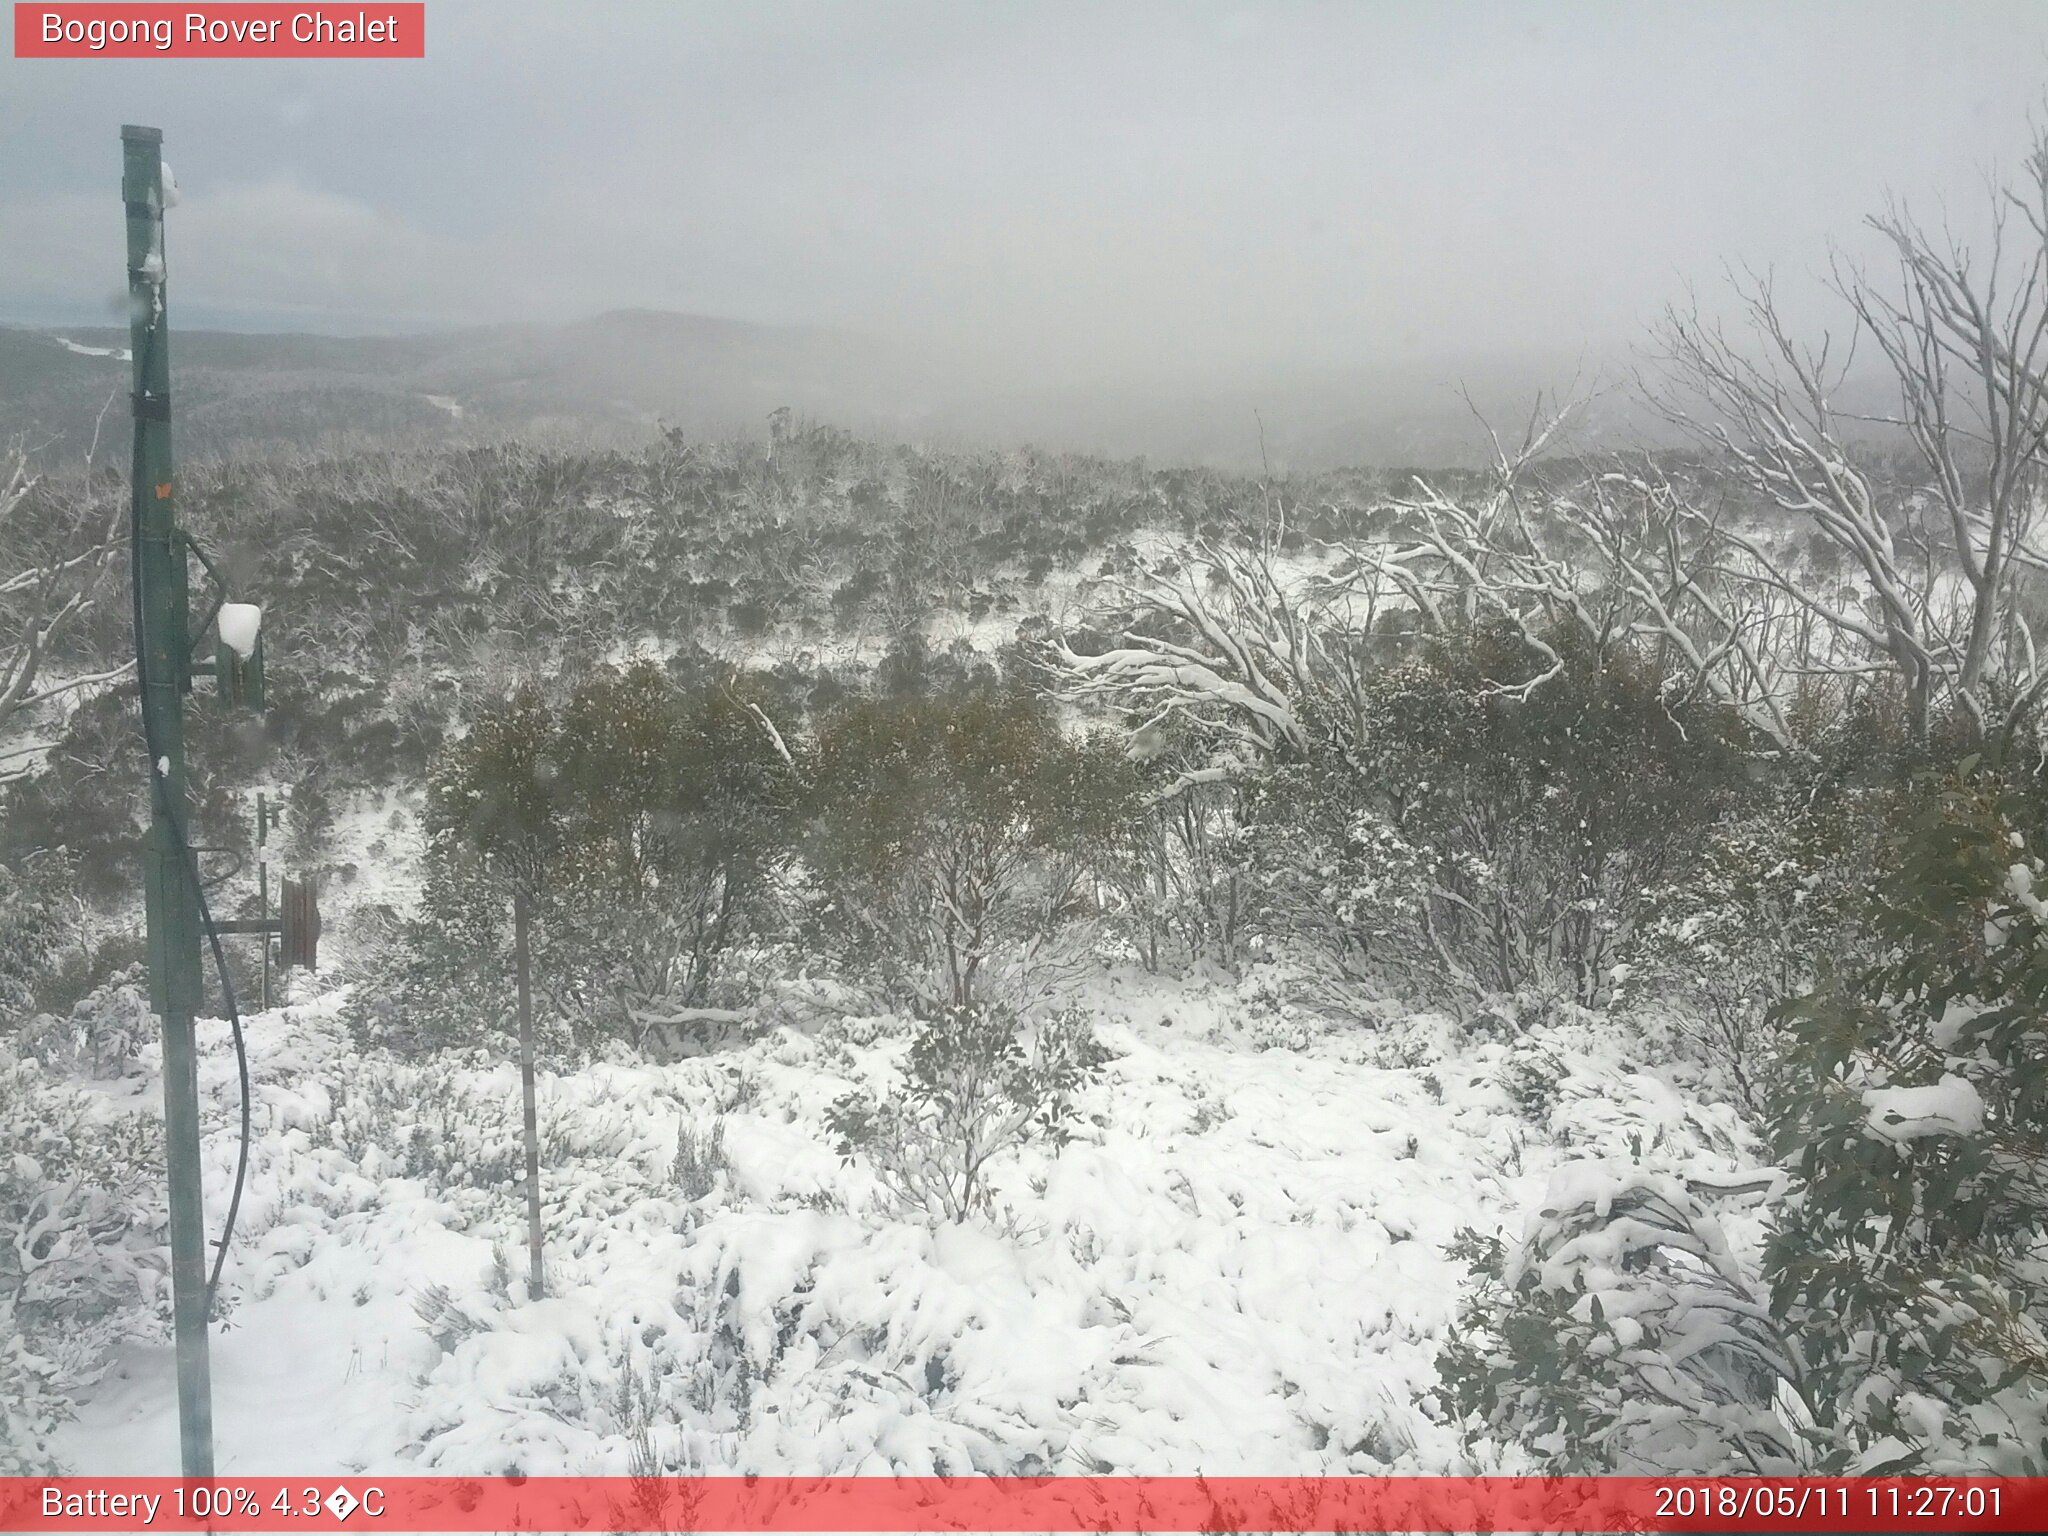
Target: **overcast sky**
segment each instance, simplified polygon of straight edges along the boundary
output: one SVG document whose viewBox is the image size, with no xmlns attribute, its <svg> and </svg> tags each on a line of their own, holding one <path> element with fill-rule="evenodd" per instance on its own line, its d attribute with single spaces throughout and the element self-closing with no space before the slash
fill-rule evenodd
<svg viewBox="0 0 2048 1536">
<path fill-rule="evenodd" d="M 106 322 L 122 278 L 117 126 L 157 124 L 186 194 L 168 236 L 174 295 L 184 322 L 348 331 L 509 319 L 559 320 L 630 305 L 840 327 L 980 360 L 1014 377 L 1224 376 L 1507 351 L 1611 353 L 1691 279 L 1708 286 L 1728 258 L 1808 272 L 1891 191 L 1927 208 L 1980 206 L 1986 168 L 2017 161 L 2048 82 L 2048 7 L 2037 3 L 1660 4 L 1118 3 L 519 3 L 430 0 L 424 61 L 0 61 L 0 320 Z"/>
</svg>

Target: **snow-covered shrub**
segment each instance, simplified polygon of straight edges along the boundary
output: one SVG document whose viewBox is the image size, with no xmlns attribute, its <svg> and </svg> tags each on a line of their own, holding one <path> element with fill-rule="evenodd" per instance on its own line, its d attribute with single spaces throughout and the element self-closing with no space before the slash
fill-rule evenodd
<svg viewBox="0 0 2048 1536">
<path fill-rule="evenodd" d="M 1251 778 L 1242 788 L 1246 881 L 1252 892 L 1253 922 L 1262 938 L 1279 940 L 1304 957 L 1322 956 L 1347 973 L 1366 974 L 1404 991 L 1424 984 L 1420 973 L 1433 970 L 1440 981 L 1442 965 L 1428 949 L 1423 928 L 1434 859 L 1405 835 L 1395 814 L 1343 761 L 1316 759 L 1279 766 Z"/>
<path fill-rule="evenodd" d="M 1966 766 L 1964 773 L 1920 781 L 1914 813 L 1885 851 L 1868 917 L 1886 952 L 1878 964 L 1826 976 L 1814 992 L 1783 1010 L 1786 1072 L 1775 1105 L 1774 1140 L 1794 1183 L 1774 1218 L 1765 1258 L 1775 1308 L 1800 1338 L 1817 1464 L 1827 1470 L 2048 1472 L 2048 1189 L 2042 1153 L 2048 1134 L 2048 886 L 2039 808 Z"/>
<path fill-rule="evenodd" d="M 1180 780 L 1178 769 L 1188 761 L 1185 750 L 1146 762 L 1148 798 L 1103 863 L 1104 878 L 1117 894 L 1117 926 L 1141 962 L 1152 971 L 1207 962 L 1235 969 L 1246 938 L 1252 895 L 1249 861 L 1257 845 L 1241 820 L 1238 787 L 1226 781 Z"/>
<path fill-rule="evenodd" d="M 1573 629 L 1548 635 L 1543 652 L 1510 625 L 1452 627 L 1361 665 L 1350 693 L 1307 691 L 1291 701 L 1288 741 L 1257 768 L 1238 774 L 1254 917 L 1259 934 L 1318 952 L 1343 968 L 1466 1010 L 1490 997 L 1547 998 L 1597 1006 L 1611 998 L 1625 943 L 1645 914 L 1645 893 L 1678 873 L 1742 776 L 1736 729 L 1720 712 L 1671 691 L 1654 662 L 1619 642 L 1599 646 Z"/>
<path fill-rule="evenodd" d="M 0 1423 L 24 1426 L 19 1443 L 0 1436 L 0 1472 L 47 1471 L 47 1466 L 10 1465 L 10 1455 L 33 1459 L 47 1454 L 42 1434 L 69 1409 L 66 1394 L 95 1379 L 115 1346 L 131 1338 L 156 1338 L 168 1314 L 167 1267 L 162 1250 L 161 1132 L 147 1115 L 108 1113 L 90 1095 L 51 1076 L 36 1062 L 0 1051 L 0 1234 L 0 1384 Z"/>
<path fill-rule="evenodd" d="M 418 1064 L 369 1055 L 333 1078 L 331 1114 L 318 1125 L 321 1139 L 343 1151 L 367 1176 L 418 1178 L 437 1188 L 467 1185 L 486 1187 L 513 1185 L 525 1177 L 516 1092 L 481 1088 L 455 1061 L 443 1058 Z"/>
<path fill-rule="evenodd" d="M 63 1471 L 52 1444 L 55 1432 L 71 1413 L 70 1400 L 55 1363 L 33 1352 L 15 1314 L 14 1298 L 0 1295 L 0 1476 L 54 1475 Z"/>
<path fill-rule="evenodd" d="M 1799 1469 L 1799 1442 L 1777 1407 L 1784 1383 L 1796 1374 L 1762 1297 L 1743 1274 L 1715 1220 L 1676 1181 L 1627 1165 L 1587 1161 L 1563 1165 L 1518 1245 L 1466 1232 L 1453 1255 L 1472 1263 L 1477 1282 L 1439 1359 L 1445 1401 L 1471 1439 L 1533 1451 L 1543 1470 L 1571 1474 L 1784 1474 Z"/>
<path fill-rule="evenodd" d="M 1094 1078 L 1108 1058 L 1085 1017 L 1075 1008 L 1055 1013 L 1031 1028 L 1028 1050 L 1015 1014 L 987 1003 L 937 1009 L 921 1022 L 908 1051 L 906 1077 L 901 1087 L 878 1098 L 855 1090 L 834 1103 L 827 1118 L 843 1159 L 867 1156 L 884 1186 L 907 1207 L 956 1223 L 992 1208 L 987 1164 L 1037 1137 L 1063 1143 L 1077 1118 L 1073 1096 Z"/>
<path fill-rule="evenodd" d="M 671 1169 L 671 1177 L 685 1200 L 694 1203 L 702 1200 L 711 1193 L 722 1173 L 729 1176 L 730 1166 L 725 1147 L 723 1117 L 715 1118 L 708 1130 L 702 1130 L 685 1121 L 678 1125 L 677 1146 Z"/>
<path fill-rule="evenodd" d="M 466 1340 L 488 1334 L 494 1326 L 491 1318 L 466 1304 L 447 1286 L 429 1283 L 414 1299 L 414 1310 L 427 1334 L 442 1354 L 451 1353 Z"/>
<path fill-rule="evenodd" d="M 1497 1080 L 1521 1116 L 1535 1126 L 1547 1126 L 1559 1100 L 1559 1089 L 1569 1069 L 1560 1054 L 1537 1037 L 1517 1034 L 1510 1042 L 1498 1070 Z"/>
</svg>

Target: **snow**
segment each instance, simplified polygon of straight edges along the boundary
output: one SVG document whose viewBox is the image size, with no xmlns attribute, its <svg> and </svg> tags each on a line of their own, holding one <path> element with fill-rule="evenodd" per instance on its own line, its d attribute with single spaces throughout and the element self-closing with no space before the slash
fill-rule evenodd
<svg viewBox="0 0 2048 1536">
<path fill-rule="evenodd" d="M 252 655 L 260 629 L 261 609 L 259 605 L 235 602 L 224 602 L 220 608 L 217 619 L 221 640 L 246 662 Z"/>
<path fill-rule="evenodd" d="M 1930 1023 L 1929 1038 L 1938 1049 L 1947 1052 L 1953 1051 L 1964 1030 L 1987 1010 L 1980 1000 L 1972 998 L 1956 998 L 1947 1002 L 1940 1017 Z"/>
<path fill-rule="evenodd" d="M 162 198 L 162 206 L 165 210 L 178 206 L 180 199 L 180 190 L 175 176 L 168 162 L 160 162 Z"/>
<path fill-rule="evenodd" d="M 421 396 L 429 403 L 449 414 L 451 418 L 460 419 L 464 413 L 462 405 L 455 398 L 445 395 L 428 393 Z"/>
<path fill-rule="evenodd" d="M 76 355 L 96 357 L 109 357 L 124 361 L 132 361 L 132 353 L 127 349 L 105 348 L 93 347 L 78 343 L 66 337 L 59 336 L 54 338 L 58 344 Z"/>
<path fill-rule="evenodd" d="M 1900 1144 L 1931 1135 L 1973 1136 L 1984 1128 L 1985 1106 L 1976 1088 L 1965 1078 L 1947 1073 L 1936 1084 L 1917 1087 L 1894 1087 L 1865 1089 L 1862 1095 L 1868 1132 L 1879 1139 Z"/>
<path fill-rule="evenodd" d="M 609 1062 L 540 1077 L 550 1298 L 525 1295 L 516 1070 L 503 1054 L 435 1065 L 398 1062 L 351 1044 L 335 996 L 249 1018 L 256 1138 L 241 1231 L 228 1263 L 233 1325 L 215 1335 L 216 1428 L 223 1473 L 626 1472 L 629 1434 L 615 1407 L 626 1374 L 661 1383 L 655 1442 L 671 1470 L 786 1472 L 1364 1473 L 1453 1469 L 1456 1434 L 1422 1410 L 1465 1277 L 1447 1250 L 1460 1227 L 1513 1228 L 1542 1194 L 1602 1196 L 1580 1157 L 1625 1157 L 1630 1139 L 1658 1145 L 1644 1179 L 1698 1169 L 1729 1181 L 1754 1155 L 1730 1127 L 1582 1032 L 1554 1041 L 1563 1074 L 1547 1132 L 1532 1130 L 1496 1082 L 1510 1046 L 1464 1039 L 1446 1018 L 1400 1011 L 1338 1023 L 1273 1003 L 1264 977 L 1171 979 L 1114 971 L 1089 982 L 1083 998 L 1116 1060 L 1083 1101 L 1084 1127 L 1063 1151 L 1038 1145 L 996 1171 L 996 1220 L 938 1227 L 891 1207 L 870 1169 L 837 1157 L 822 1120 L 834 1097 L 889 1071 L 907 1046 L 902 1020 L 843 1018 L 828 1008 L 729 1048 L 662 1065 Z M 177 1462 L 171 1355 L 136 1349 L 82 1405 L 61 1446 L 74 1468 L 100 1475 L 170 1472 Z M 222 1209 L 235 1158 L 235 1073 L 225 1029 L 204 1025 L 200 1059 L 209 1212 Z M 723 1117 L 730 1169 L 694 1204 L 669 1177 L 677 1128 Z"/>
</svg>

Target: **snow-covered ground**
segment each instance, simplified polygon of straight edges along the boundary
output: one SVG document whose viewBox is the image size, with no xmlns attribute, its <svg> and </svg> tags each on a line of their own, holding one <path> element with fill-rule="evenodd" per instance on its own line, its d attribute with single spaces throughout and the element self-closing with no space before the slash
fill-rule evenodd
<svg viewBox="0 0 2048 1536">
<path fill-rule="evenodd" d="M 1116 1060 L 1083 1101 L 1083 1132 L 1063 1150 L 1036 1146 L 998 1170 L 998 1219 L 945 1227 L 893 1209 L 867 1166 L 840 1162 L 823 1124 L 833 1098 L 888 1071 L 905 1046 L 896 1021 L 813 1014 L 668 1065 L 602 1064 L 542 1081 L 544 1192 L 552 1296 L 527 1300 L 515 1069 L 401 1063 L 351 1046 L 331 996 L 251 1020 L 258 1140 L 227 1283 L 240 1299 L 212 1352 L 218 1462 L 223 1473 L 308 1474 L 366 1470 L 623 1474 L 636 1431 L 670 1471 L 1274 1473 L 1452 1469 L 1457 1437 L 1434 1417 L 1435 1356 L 1466 1278 L 1445 1250 L 1461 1226 L 1518 1231 L 1561 1160 L 1600 1155 L 1705 1176 L 1740 1172 L 1755 1155 L 1733 1118 L 1620 1059 L 1619 1031 L 1569 1024 L 1511 1040 L 1470 1038 L 1434 1014 L 1331 1019 L 1275 1004 L 1258 978 L 1173 980 L 1117 971 L 1091 983 L 1085 1000 Z M 132 1351 L 82 1405 L 61 1446 L 76 1470 L 102 1475 L 173 1472 L 177 1434 L 167 1346 Z M 207 1040 L 209 1222 L 223 1210 L 236 1145 L 234 1071 L 224 1038 Z M 706 1131 L 722 1117 L 730 1168 L 692 1202 L 670 1172 L 679 1125 Z M 1727 1224 L 1738 1249 L 1756 1238 L 1736 1211 Z"/>
</svg>

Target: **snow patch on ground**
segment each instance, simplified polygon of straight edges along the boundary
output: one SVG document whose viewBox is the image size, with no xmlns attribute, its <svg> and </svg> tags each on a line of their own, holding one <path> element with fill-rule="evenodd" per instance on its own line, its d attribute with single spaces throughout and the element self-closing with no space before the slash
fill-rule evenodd
<svg viewBox="0 0 2048 1536">
<path fill-rule="evenodd" d="M 95 357 L 109 357 L 124 361 L 132 361 L 132 353 L 127 349 L 93 347 L 78 343 L 66 337 L 59 336 L 54 338 L 58 344 L 75 355 Z"/>
</svg>

